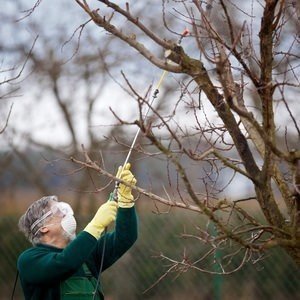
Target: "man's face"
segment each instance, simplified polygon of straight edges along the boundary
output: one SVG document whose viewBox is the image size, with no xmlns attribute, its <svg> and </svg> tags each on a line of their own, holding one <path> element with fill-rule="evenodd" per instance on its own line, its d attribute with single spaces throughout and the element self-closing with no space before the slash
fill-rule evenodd
<svg viewBox="0 0 300 300">
<path fill-rule="evenodd" d="M 73 211 L 69 204 L 68 204 L 64 202 L 53 202 L 51 205 L 49 212 L 51 212 L 51 214 L 46 219 L 44 222 L 43 228 L 41 230 L 45 235 L 46 233 L 48 237 L 53 239 L 58 238 L 62 238 L 67 241 L 69 242 L 72 238 L 72 234 L 75 234 L 76 225 L 76 221 L 75 220 L 75 225 L 74 232 L 70 235 L 63 226 L 62 220 L 67 216 L 72 216 L 73 219 Z"/>
</svg>

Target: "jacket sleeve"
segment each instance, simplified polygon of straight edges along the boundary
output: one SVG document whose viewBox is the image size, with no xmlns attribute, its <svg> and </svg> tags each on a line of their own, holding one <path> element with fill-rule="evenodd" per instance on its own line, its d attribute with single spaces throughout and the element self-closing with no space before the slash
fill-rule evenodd
<svg viewBox="0 0 300 300">
<path fill-rule="evenodd" d="M 134 207 L 130 208 L 119 208 L 118 211 L 116 220 L 115 231 L 107 233 L 100 238 L 97 243 L 97 246 L 93 252 L 93 258 L 96 263 L 96 272 L 98 272 L 101 264 L 101 260 L 103 253 L 103 248 L 104 246 L 104 257 L 102 271 L 103 271 L 112 265 L 116 261 L 134 244 L 137 239 L 138 233 L 138 224 L 136 212 Z"/>
<path fill-rule="evenodd" d="M 68 277 L 77 270 L 90 255 L 95 248 L 97 241 L 93 236 L 86 232 L 81 232 L 68 246 L 61 251 L 54 250 L 52 251 L 45 247 L 34 247 L 22 253 L 19 258 L 17 264 L 18 269 L 23 280 L 29 283 L 35 284 L 39 284 L 55 282 L 62 280 Z"/>
</svg>

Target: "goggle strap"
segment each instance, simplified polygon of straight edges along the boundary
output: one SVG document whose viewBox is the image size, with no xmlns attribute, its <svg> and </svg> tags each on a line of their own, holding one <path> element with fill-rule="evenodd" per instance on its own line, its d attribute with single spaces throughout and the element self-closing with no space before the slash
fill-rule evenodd
<svg viewBox="0 0 300 300">
<path fill-rule="evenodd" d="M 38 219 L 31 225 L 30 230 L 32 231 L 36 226 L 38 224 L 52 214 L 52 211 L 51 210 L 49 211 L 42 216 L 42 217 Z"/>
</svg>

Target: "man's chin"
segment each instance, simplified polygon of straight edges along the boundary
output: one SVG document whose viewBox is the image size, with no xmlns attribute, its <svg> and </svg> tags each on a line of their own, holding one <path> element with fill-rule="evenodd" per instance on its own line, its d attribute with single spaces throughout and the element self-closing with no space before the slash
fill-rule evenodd
<svg viewBox="0 0 300 300">
<path fill-rule="evenodd" d="M 76 238 L 76 234 L 71 234 L 64 232 L 63 231 L 63 236 L 67 243 L 71 242 L 72 241 Z"/>
</svg>

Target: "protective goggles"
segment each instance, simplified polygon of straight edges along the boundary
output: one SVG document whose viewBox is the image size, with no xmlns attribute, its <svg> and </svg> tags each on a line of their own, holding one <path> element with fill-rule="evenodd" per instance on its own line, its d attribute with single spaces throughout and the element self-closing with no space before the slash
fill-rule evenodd
<svg viewBox="0 0 300 300">
<path fill-rule="evenodd" d="M 49 211 L 47 212 L 33 223 L 30 228 L 31 231 L 34 231 L 33 230 L 37 225 L 48 217 L 53 215 L 63 217 L 67 215 L 74 215 L 74 213 L 71 207 L 68 203 L 62 202 L 58 202 L 51 206 L 51 207 Z"/>
</svg>

